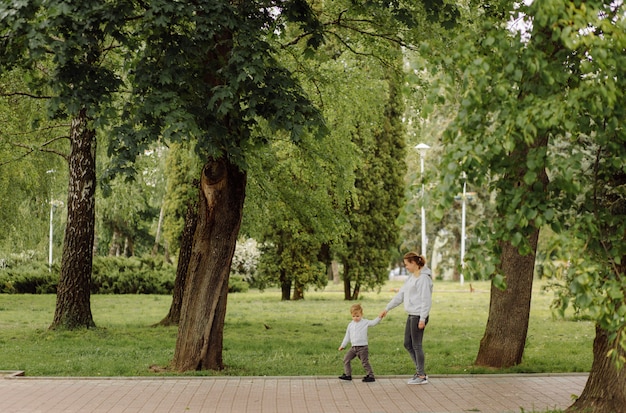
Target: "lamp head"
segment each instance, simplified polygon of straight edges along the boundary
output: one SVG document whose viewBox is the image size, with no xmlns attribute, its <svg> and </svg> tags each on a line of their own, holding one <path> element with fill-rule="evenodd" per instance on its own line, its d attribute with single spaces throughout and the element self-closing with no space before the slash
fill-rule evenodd
<svg viewBox="0 0 626 413">
<path fill-rule="evenodd" d="M 424 155 L 425 151 L 427 151 L 431 147 L 423 143 L 419 143 L 419 144 L 415 146 L 415 150 L 416 149 L 421 153 L 419 154 Z"/>
</svg>

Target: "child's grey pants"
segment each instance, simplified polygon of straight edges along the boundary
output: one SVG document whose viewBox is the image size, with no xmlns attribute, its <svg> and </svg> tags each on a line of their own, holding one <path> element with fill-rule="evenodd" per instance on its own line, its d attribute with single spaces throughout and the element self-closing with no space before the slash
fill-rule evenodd
<svg viewBox="0 0 626 413">
<path fill-rule="evenodd" d="M 356 357 L 360 359 L 364 369 L 365 369 L 367 375 L 374 377 L 374 374 L 371 366 L 369 362 L 368 345 L 364 346 L 352 346 L 347 352 L 344 358 L 344 373 L 351 377 L 352 373 L 351 361 Z"/>
</svg>

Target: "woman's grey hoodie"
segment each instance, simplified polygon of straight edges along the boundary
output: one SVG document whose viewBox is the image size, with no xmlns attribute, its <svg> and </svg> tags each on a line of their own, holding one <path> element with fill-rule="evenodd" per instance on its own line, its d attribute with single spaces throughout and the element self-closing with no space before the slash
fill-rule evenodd
<svg viewBox="0 0 626 413">
<path fill-rule="evenodd" d="M 432 274 L 431 270 L 426 266 L 420 270 L 419 276 L 410 275 L 394 298 L 390 301 L 386 307 L 386 312 L 404 303 L 404 309 L 409 315 L 418 316 L 422 319 L 428 318 L 432 304 L 432 293 L 433 289 Z"/>
</svg>

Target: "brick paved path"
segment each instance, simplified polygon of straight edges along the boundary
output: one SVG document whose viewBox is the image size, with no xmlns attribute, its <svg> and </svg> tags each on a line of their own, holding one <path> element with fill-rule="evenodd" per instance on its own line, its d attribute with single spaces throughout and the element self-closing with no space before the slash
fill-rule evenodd
<svg viewBox="0 0 626 413">
<path fill-rule="evenodd" d="M 379 377 L 375 383 L 364 383 L 359 380 L 343 382 L 334 377 L 239 377 L 95 378 L 0 378 L 0 413 L 152 413 L 235 412 L 276 413 L 280 412 L 351 413 L 479 412 L 483 413 L 518 412 L 543 412 L 547 410 L 564 409 L 573 403 L 572 395 L 579 395 L 583 389 L 588 375 L 484 375 L 431 377 L 428 385 L 407 385 L 408 376 Z"/>
</svg>

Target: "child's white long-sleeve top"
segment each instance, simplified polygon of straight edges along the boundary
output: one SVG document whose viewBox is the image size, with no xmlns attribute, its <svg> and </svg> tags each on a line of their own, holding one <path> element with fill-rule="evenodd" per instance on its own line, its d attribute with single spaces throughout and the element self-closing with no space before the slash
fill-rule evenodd
<svg viewBox="0 0 626 413">
<path fill-rule="evenodd" d="M 375 319 L 371 320 L 363 318 L 358 322 L 352 321 L 348 324 L 345 336 L 340 347 L 342 348 L 346 348 L 348 342 L 350 342 L 352 346 L 364 346 L 368 345 L 368 328 L 377 325 L 381 320 L 380 316 Z"/>
</svg>

